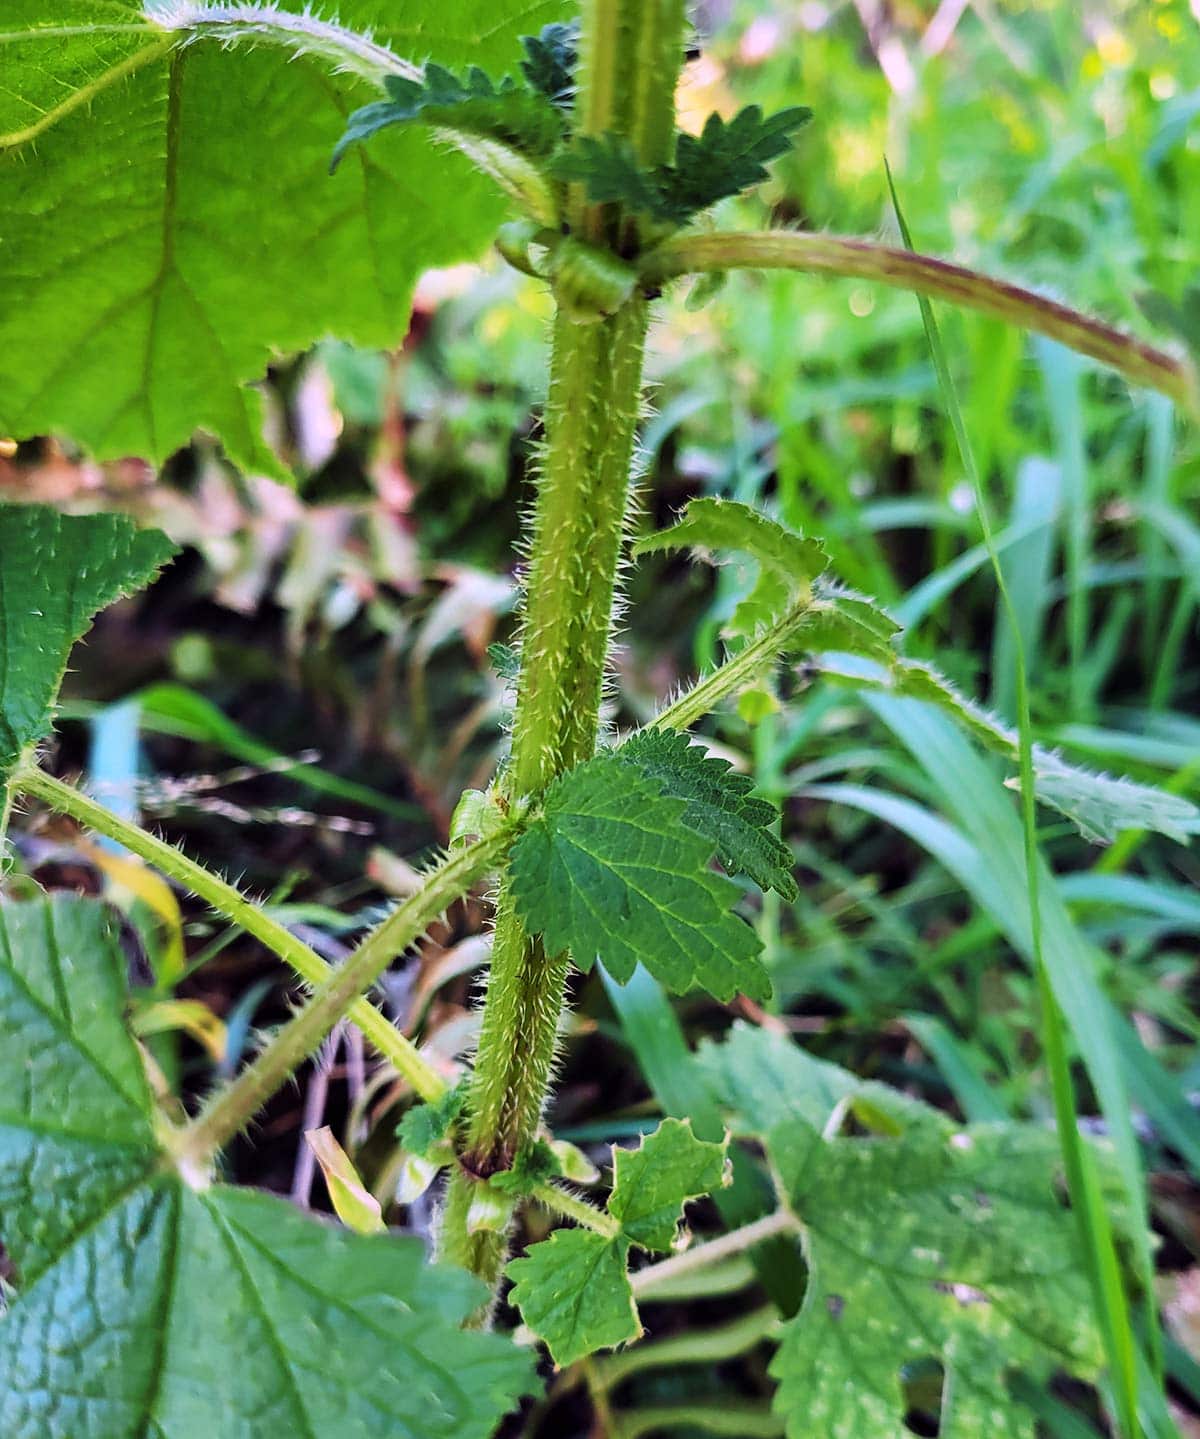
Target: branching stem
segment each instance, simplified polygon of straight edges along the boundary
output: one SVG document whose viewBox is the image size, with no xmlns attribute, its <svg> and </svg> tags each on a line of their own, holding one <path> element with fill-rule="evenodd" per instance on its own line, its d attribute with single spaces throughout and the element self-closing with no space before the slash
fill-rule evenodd
<svg viewBox="0 0 1200 1439">
<path fill-rule="evenodd" d="M 260 1108 L 316 1049 L 357 998 L 375 983 L 391 961 L 423 934 L 432 922 L 467 891 L 476 880 L 500 865 L 513 838 L 513 829 L 508 829 L 457 851 L 427 875 L 420 890 L 399 906 L 312 995 L 304 1006 L 229 1086 L 218 1092 L 199 1115 L 181 1134 L 175 1146 L 176 1159 L 184 1173 L 201 1173 L 217 1152 L 250 1122 Z"/>
<path fill-rule="evenodd" d="M 719 232 L 691 235 L 669 241 L 647 254 L 641 268 L 645 281 L 654 286 L 688 273 L 740 268 L 783 269 L 864 279 L 971 308 L 1047 337 L 1107 365 L 1135 384 L 1154 388 L 1194 413 L 1200 412 L 1200 388 L 1194 368 L 1187 360 L 1172 356 L 1102 322 L 1027 289 L 944 260 L 863 239 L 780 230 L 754 233 Z"/>
<path fill-rule="evenodd" d="M 118 843 L 197 896 L 281 958 L 307 983 L 315 987 L 329 981 L 337 973 L 324 959 L 235 888 L 173 846 L 120 817 L 79 790 L 30 765 L 15 773 L 12 789 L 38 797 L 56 811 L 70 816 L 86 827 Z M 346 1014 L 423 1100 L 432 1101 L 444 1094 L 447 1084 L 406 1037 L 366 999 L 359 997 Z"/>
</svg>

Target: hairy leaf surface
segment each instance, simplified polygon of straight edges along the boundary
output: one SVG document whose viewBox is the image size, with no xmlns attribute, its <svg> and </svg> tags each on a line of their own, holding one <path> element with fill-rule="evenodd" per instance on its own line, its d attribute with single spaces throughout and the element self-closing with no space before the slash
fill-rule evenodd
<svg viewBox="0 0 1200 1439">
<path fill-rule="evenodd" d="M 124 958 L 106 908 L 96 901 L 63 896 L 0 906 L 0 1235 L 20 1275 L 19 1295 L 0 1324 L 0 1431 L 9 1439 L 189 1439 L 214 1427 L 230 1439 L 327 1433 L 371 1439 L 384 1431 L 411 1439 L 492 1434 L 500 1417 L 531 1384 L 530 1359 L 501 1339 L 458 1328 L 482 1297 L 481 1285 L 460 1271 L 428 1267 L 419 1241 L 382 1235 L 364 1237 L 310 1219 L 276 1197 L 217 1185 L 195 1192 L 181 1181 L 164 1154 L 140 1056 L 122 1024 Z"/>
<path fill-rule="evenodd" d="M 628 1243 L 585 1229 L 558 1229 L 547 1240 L 532 1246 L 524 1257 L 509 1263 L 507 1273 L 515 1281 L 509 1299 L 518 1307 L 526 1324 L 544 1341 L 556 1364 L 566 1366 L 601 1348 L 610 1348 L 638 1337 L 642 1332 L 627 1272 Z"/>
<path fill-rule="evenodd" d="M 689 1122 L 667 1119 L 635 1149 L 614 1149 L 614 1184 L 607 1211 L 621 1228 L 611 1236 L 584 1229 L 559 1229 L 546 1241 L 531 1246 L 524 1257 L 510 1263 L 507 1272 L 515 1282 L 511 1296 L 527 1325 L 545 1342 L 557 1364 L 566 1365 L 601 1348 L 610 1348 L 640 1335 L 641 1327 L 626 1268 L 630 1246 L 664 1253 L 674 1247 L 685 1203 L 726 1184 L 727 1140 L 717 1144 L 696 1139 Z"/>
<path fill-rule="evenodd" d="M 717 844 L 685 824 L 686 802 L 665 793 L 612 752 L 585 763 L 556 781 L 546 793 L 543 817 L 530 826 L 513 847 L 510 873 L 515 899 L 526 926 L 554 953 L 569 949 L 576 964 L 587 970 L 598 957 L 617 980 L 627 983 L 640 962 L 675 993 L 699 986 L 723 1000 L 740 991 L 761 999 L 770 994 L 770 983 L 758 959 L 760 946 L 754 931 L 731 911 L 739 893 L 733 882 L 708 868 Z"/>
<path fill-rule="evenodd" d="M 271 357 L 330 333 L 366 345 L 395 345 L 406 328 L 411 288 L 421 269 L 473 256 L 489 240 L 502 213 L 497 195 L 465 160 L 437 149 L 421 132 L 392 131 L 329 179 L 328 161 L 350 111 L 378 92 L 354 75 L 335 74 L 327 58 L 291 54 L 259 39 L 230 47 L 161 30 L 134 0 L 7 0 L 2 20 L 5 83 L 0 89 L 0 196 L 4 257 L 0 272 L 0 432 L 21 436 L 64 430 L 104 458 L 135 454 L 160 461 L 201 427 L 217 434 L 240 464 L 265 471 L 279 468 L 261 439 L 261 408 L 250 383 L 261 378 Z M 517 58 L 516 36 L 563 15 L 557 0 L 462 0 L 449 11 L 435 0 L 343 0 L 337 11 L 345 27 L 373 27 L 376 41 L 411 59 L 502 68 Z M 305 12 L 299 0 L 278 7 L 291 17 Z M 166 3 L 151 14 L 201 8 Z"/>
<path fill-rule="evenodd" d="M 775 833 L 777 811 L 769 801 L 753 795 L 753 779 L 734 771 L 727 761 L 707 754 L 702 747 L 691 744 L 685 734 L 664 730 L 646 730 L 631 737 L 618 749 L 619 756 L 659 783 L 666 793 L 687 802 L 684 819 L 690 827 L 714 840 L 720 862 L 731 871 L 745 873 L 764 889 L 775 889 L 788 900 L 796 897 L 791 852 Z"/>
<path fill-rule="evenodd" d="M 1058 1368 L 1087 1379 L 1097 1375 L 1102 1357 L 1074 1220 L 1057 1193 L 1058 1143 L 1053 1131 L 1032 1125 L 982 1125 L 961 1129 L 934 1109 L 803 1054 L 785 1039 L 740 1025 L 727 1043 L 702 1052 L 704 1071 L 739 1128 L 762 1139 L 788 1204 L 801 1222 L 810 1278 L 803 1308 L 786 1326 L 771 1371 L 779 1383 L 776 1405 L 792 1437 L 906 1439 L 903 1368 L 929 1360 L 943 1367 L 944 1379 L 940 1434 L 952 1439 L 1033 1439 L 1034 1416 L 1011 1397 L 1006 1380 L 1013 1369 L 1045 1382 Z M 850 1105 L 885 1132 L 878 1138 L 829 1138 L 837 1105 Z"/>
<path fill-rule="evenodd" d="M 54 703 L 71 648 L 89 627 L 97 610 L 146 584 L 175 551 L 175 546 L 158 531 L 139 531 L 127 517 L 109 514 L 69 517 L 42 506 L 0 506 L 0 553 L 3 569 L 0 578 L 0 782 L 17 761 L 26 747 L 49 734 Z"/>
</svg>

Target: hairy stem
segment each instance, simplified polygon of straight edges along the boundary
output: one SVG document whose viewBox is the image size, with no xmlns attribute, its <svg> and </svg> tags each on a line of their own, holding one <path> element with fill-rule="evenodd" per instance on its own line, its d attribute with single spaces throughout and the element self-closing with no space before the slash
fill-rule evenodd
<svg viewBox="0 0 1200 1439">
<path fill-rule="evenodd" d="M 242 41 L 280 45 L 296 54 L 309 54 L 323 59 L 340 72 L 354 74 L 380 87 L 390 74 L 419 79 L 422 70 L 365 35 L 308 13 L 294 13 L 271 3 L 206 3 L 202 0 L 159 0 L 148 7 L 148 17 L 160 28 L 180 36 L 183 43 L 208 38 L 227 45 Z"/>
<path fill-rule="evenodd" d="M 641 1270 L 631 1277 L 631 1284 L 635 1298 L 641 1299 L 652 1294 L 656 1288 L 668 1284 L 677 1278 L 753 1248 L 766 1240 L 781 1234 L 800 1234 L 800 1224 L 788 1210 L 780 1209 L 713 1240 Z"/>
<path fill-rule="evenodd" d="M 576 324 L 560 312 L 555 324 L 546 423 L 546 445 L 532 529 L 522 652 L 507 789 L 513 799 L 540 791 L 556 776 L 590 757 L 595 748 L 627 508 L 647 320 L 646 302 L 636 296 L 614 314 L 592 324 Z M 492 961 L 470 1102 L 470 1121 L 463 1164 L 452 1176 L 441 1232 L 442 1251 L 496 1284 L 507 1243 L 501 1235 L 467 1236 L 464 1223 L 471 1183 L 509 1166 L 536 1133 L 550 1081 L 568 970 L 568 955 L 547 955 L 539 940 L 526 936 L 507 887 L 500 894 Z M 580 130 L 596 135 L 612 128 L 628 135 L 643 160 L 659 159 L 670 136 L 661 135 L 663 104 L 669 106 L 682 57 L 683 6 L 680 0 L 589 0 L 583 8 L 577 113 Z M 571 195 L 571 227 L 590 238 L 614 240 L 613 216 Z M 658 16 L 654 53 L 641 53 L 647 10 Z M 656 84 L 667 99 L 652 105 L 647 87 Z"/>
<path fill-rule="evenodd" d="M 539 1204 L 562 1217 L 567 1218 L 608 1238 L 614 1239 L 620 1234 L 620 1224 L 607 1213 L 598 1209 L 583 1199 L 547 1181 L 533 1189 L 532 1198 Z"/>
<path fill-rule="evenodd" d="M 203 900 L 285 961 L 301 978 L 314 987 L 329 981 L 337 972 L 314 951 L 234 887 L 174 847 L 120 817 L 75 788 L 32 766 L 17 771 L 11 788 L 36 796 L 57 812 L 67 814 L 90 829 L 118 843 Z M 381 1054 L 426 1102 L 439 1098 L 446 1088 L 444 1081 L 403 1034 L 365 998 L 357 998 L 346 1013 Z"/>
<path fill-rule="evenodd" d="M 174 1147 L 179 1166 L 191 1175 L 201 1173 L 220 1149 L 247 1125 L 264 1103 L 286 1082 L 304 1060 L 316 1050 L 340 1018 L 347 1014 L 355 999 L 372 986 L 395 957 L 415 941 L 446 908 L 464 895 L 475 881 L 501 864 L 515 834 L 511 828 L 459 850 L 427 875 L 420 891 L 400 905 L 312 995 L 305 1005 L 229 1086 L 218 1092 L 199 1115 L 182 1132 Z"/>
<path fill-rule="evenodd" d="M 1200 411 L 1200 385 L 1192 365 L 1088 316 L 1031 291 L 941 259 L 862 239 L 783 231 L 774 232 L 697 234 L 669 241 L 648 254 L 642 264 L 643 277 L 652 287 L 689 273 L 736 268 L 777 268 L 865 279 L 971 308 L 1042 335 L 1105 364 L 1135 384 L 1155 388 L 1195 414 Z"/>
<path fill-rule="evenodd" d="M 813 608 L 812 603 L 802 601 L 761 635 L 691 687 L 652 720 L 648 728 L 685 730 L 714 711 L 723 700 L 757 679 L 774 665 L 789 648 L 793 647 Z"/>
</svg>

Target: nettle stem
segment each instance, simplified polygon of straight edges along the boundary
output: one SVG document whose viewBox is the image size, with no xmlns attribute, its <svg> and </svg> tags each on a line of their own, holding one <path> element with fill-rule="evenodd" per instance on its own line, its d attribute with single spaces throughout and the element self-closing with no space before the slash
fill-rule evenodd
<svg viewBox="0 0 1200 1439">
<path fill-rule="evenodd" d="M 86 827 L 118 843 L 203 900 L 285 961 L 304 981 L 315 987 L 330 980 L 336 971 L 312 949 L 235 888 L 173 846 L 120 817 L 84 793 L 31 765 L 16 772 L 11 790 L 36 796 L 57 812 L 70 816 Z M 434 1101 L 446 1091 L 446 1083 L 405 1036 L 366 997 L 354 1000 L 346 1014 L 423 1100 Z"/>
<path fill-rule="evenodd" d="M 420 890 L 399 906 L 313 994 L 303 1007 L 229 1086 L 217 1092 L 197 1118 L 183 1130 L 173 1147 L 181 1171 L 190 1176 L 201 1174 L 224 1145 L 247 1125 L 263 1105 L 316 1050 L 337 1022 L 350 1010 L 355 1000 L 373 985 L 396 956 L 420 937 L 437 917 L 467 892 L 475 881 L 501 866 L 516 831 L 511 827 L 457 851 L 426 876 Z"/>
<path fill-rule="evenodd" d="M 545 417 L 546 445 L 533 520 L 511 762 L 505 782 L 512 799 L 541 791 L 553 778 L 590 757 L 595 750 L 623 539 L 626 524 L 647 322 L 647 302 L 636 296 L 614 314 L 594 323 L 577 324 L 561 312 L 555 322 L 549 391 Z M 536 1134 L 550 1081 L 569 965 L 567 954 L 551 955 L 525 934 L 506 886 L 498 901 L 494 947 L 470 1103 L 470 1122 L 462 1165 L 452 1178 L 440 1234 L 443 1253 L 496 1284 L 507 1245 L 503 1235 L 466 1232 L 473 1183 L 507 1167 Z M 580 131 L 596 134 L 611 130 L 627 135 L 644 164 L 667 157 L 673 133 L 673 95 L 683 50 L 683 0 L 591 0 L 583 7 L 577 114 Z M 628 238 L 612 207 L 588 204 L 572 194 L 571 230 L 597 244 L 618 245 Z"/>
</svg>

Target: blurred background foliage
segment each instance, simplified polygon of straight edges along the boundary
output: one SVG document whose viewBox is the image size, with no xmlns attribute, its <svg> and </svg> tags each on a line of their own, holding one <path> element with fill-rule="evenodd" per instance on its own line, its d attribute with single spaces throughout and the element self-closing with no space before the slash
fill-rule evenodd
<svg viewBox="0 0 1200 1439">
<path fill-rule="evenodd" d="M 272 442 L 298 476 L 294 490 L 238 473 L 202 438 L 157 474 L 136 462 L 99 466 L 54 438 L 0 448 L 0 495 L 82 510 L 119 507 L 168 530 L 187 550 L 149 596 L 107 613 L 74 661 L 57 763 L 244 882 L 332 959 L 442 842 L 460 789 L 485 785 L 504 750 L 507 685 L 488 646 L 514 638 L 518 538 L 538 442 L 549 299 L 542 287 L 488 260 L 423 280 L 408 337 L 393 354 L 361 352 L 331 341 L 277 366 L 266 380 Z M 1024 282 L 1161 342 L 1140 303 L 1153 293 L 1176 301 L 1200 268 L 1200 9 L 1195 0 L 760 0 L 713 4 L 697 16 L 706 43 L 679 96 L 688 127 L 745 103 L 811 105 L 816 119 L 753 199 L 726 202 L 721 220 L 894 237 L 883 160 L 889 158 L 918 247 Z M 768 895 L 756 913 L 777 987 L 773 1012 L 739 1012 L 796 1034 L 813 1052 L 900 1085 L 968 1118 L 1050 1115 L 1031 977 L 1014 927 L 1022 896 L 1007 877 L 1021 838 L 993 765 L 937 722 L 914 725 L 890 702 L 866 703 L 800 667 L 708 725 L 710 741 L 780 801 L 802 888 L 794 906 Z M 747 499 L 826 539 L 842 579 L 884 600 L 907 626 L 905 644 L 1011 719 L 1014 652 L 912 298 L 855 283 L 777 274 L 669 296 L 653 335 L 641 524 L 663 522 L 698 493 Z M 1166 402 L 994 321 L 941 313 L 1026 646 L 1038 738 L 1078 758 L 1200 797 L 1200 445 Z M 1134 1091 L 1151 1184 L 1172 1399 L 1182 1433 L 1200 1434 L 1200 1129 L 1199 862 L 1188 848 L 1132 833 L 1102 852 L 1047 817 L 1042 837 L 1070 940 L 1128 1023 L 1114 1060 L 1133 1075 L 1146 1051 L 1157 1065 Z M 125 860 L 32 813 L 16 826 L 27 874 L 113 895 L 127 912 L 137 1014 L 169 1086 L 193 1091 L 232 1069 L 295 995 L 277 963 Z M 597 1157 L 669 1108 L 680 1033 L 657 993 L 609 997 L 595 978 L 578 988 L 553 1123 Z M 240 1176 L 324 1204 L 300 1130 L 330 1121 L 384 1202 L 393 1200 L 398 1160 L 393 1127 L 409 1098 L 344 1031 L 231 1160 Z M 654 558 L 629 571 L 609 721 L 628 728 L 721 651 L 721 631 L 748 576 Z M 475 986 L 486 957 L 485 908 L 458 911 L 387 981 L 389 1006 L 449 1073 L 471 1048 Z M 753 1397 L 765 1387 L 762 1325 L 697 1375 L 628 1365 L 609 1378 L 634 1398 Z M 744 1295 L 665 1308 L 656 1335 L 744 1314 Z M 1047 1434 L 1097 1433 L 1094 1399 L 1064 1392 L 1043 1414 Z M 722 1029 L 729 1014 L 705 999 L 674 1006 L 687 1037 Z M 567 1395 L 529 1418 L 527 1433 L 561 1433 Z M 388 1217 L 426 1227 L 421 1203 Z"/>
</svg>

